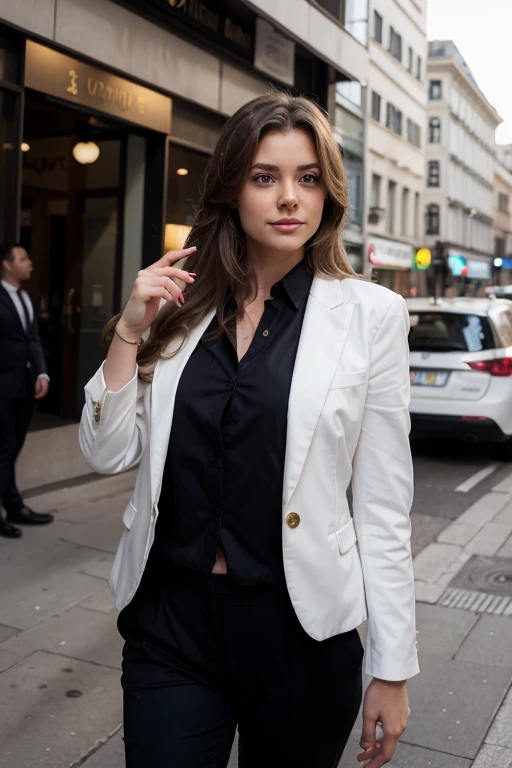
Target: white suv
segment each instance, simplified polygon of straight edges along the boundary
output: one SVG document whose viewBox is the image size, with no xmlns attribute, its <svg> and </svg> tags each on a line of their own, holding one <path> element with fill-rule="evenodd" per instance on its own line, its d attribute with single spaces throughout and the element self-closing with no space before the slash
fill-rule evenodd
<svg viewBox="0 0 512 768">
<path fill-rule="evenodd" d="M 490 442 L 499 443 L 498 451 L 503 459 L 512 461 L 512 302 L 505 298 L 440 298 L 439 299 L 419 298 L 406 299 L 411 321 L 409 338 L 410 354 L 411 400 L 410 409 L 413 434 L 461 439 L 467 442 Z"/>
</svg>

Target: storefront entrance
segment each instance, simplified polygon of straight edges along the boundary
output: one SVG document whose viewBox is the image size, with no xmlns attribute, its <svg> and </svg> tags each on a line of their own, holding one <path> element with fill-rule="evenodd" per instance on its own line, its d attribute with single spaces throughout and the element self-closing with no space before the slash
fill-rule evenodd
<svg viewBox="0 0 512 768">
<path fill-rule="evenodd" d="M 122 278 L 122 230 L 125 194 L 122 162 L 126 160 L 129 132 L 112 121 L 90 117 L 79 111 L 49 103 L 46 99 L 27 92 L 25 101 L 20 240 L 34 262 L 34 272 L 27 288 L 40 303 L 40 332 L 51 381 L 50 394 L 40 402 L 33 429 L 55 426 L 77 418 L 83 398 L 83 386 L 103 359 L 104 351 L 100 345 L 101 329 L 120 306 Z M 84 138 L 90 151 L 100 152 L 93 163 L 83 163 Z"/>
</svg>

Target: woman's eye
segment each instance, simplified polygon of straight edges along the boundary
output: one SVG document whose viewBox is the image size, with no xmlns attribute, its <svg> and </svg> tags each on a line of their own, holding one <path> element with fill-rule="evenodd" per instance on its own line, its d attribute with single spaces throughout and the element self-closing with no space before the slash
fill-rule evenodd
<svg viewBox="0 0 512 768">
<path fill-rule="evenodd" d="M 301 178 L 304 180 L 310 180 L 305 183 L 311 184 L 317 181 L 318 179 L 318 177 L 313 174 L 306 174 Z"/>
<path fill-rule="evenodd" d="M 264 184 L 267 184 L 272 182 L 273 180 L 271 176 L 265 174 L 261 174 L 256 177 L 255 178 L 256 181 L 260 181 Z"/>
</svg>

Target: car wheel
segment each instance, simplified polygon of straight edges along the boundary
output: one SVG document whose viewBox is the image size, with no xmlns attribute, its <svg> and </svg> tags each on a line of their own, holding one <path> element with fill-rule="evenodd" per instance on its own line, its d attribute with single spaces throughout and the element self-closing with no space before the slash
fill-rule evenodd
<svg viewBox="0 0 512 768">
<path fill-rule="evenodd" d="M 508 462 L 512 462 L 512 438 L 510 438 L 503 442 L 496 444 L 496 455 L 498 459 L 504 461 Z"/>
</svg>

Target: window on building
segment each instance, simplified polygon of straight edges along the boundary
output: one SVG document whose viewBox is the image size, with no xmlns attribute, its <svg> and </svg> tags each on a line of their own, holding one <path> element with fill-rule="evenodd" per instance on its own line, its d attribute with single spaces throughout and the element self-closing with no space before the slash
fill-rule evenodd
<svg viewBox="0 0 512 768">
<path fill-rule="evenodd" d="M 440 100 L 442 97 L 442 84 L 440 80 L 429 80 L 429 100 Z"/>
<path fill-rule="evenodd" d="M 414 62 L 414 56 L 413 49 L 410 45 L 408 48 L 408 64 L 407 68 L 408 72 L 412 74 L 413 70 Z"/>
<path fill-rule="evenodd" d="M 372 93 L 371 116 L 380 123 L 381 105 L 381 96 L 373 90 Z"/>
<path fill-rule="evenodd" d="M 395 31 L 393 27 L 390 27 L 390 36 L 389 51 L 394 58 L 401 62 L 402 60 L 402 37 Z"/>
<path fill-rule="evenodd" d="M 381 15 L 376 11 L 374 11 L 374 38 L 377 42 L 382 43 L 383 41 L 383 19 Z"/>
<path fill-rule="evenodd" d="M 429 121 L 429 143 L 441 143 L 441 123 L 440 119 L 436 117 L 432 117 Z"/>
<path fill-rule="evenodd" d="M 381 177 L 376 174 L 372 174 L 371 194 L 370 203 L 371 208 L 379 208 L 380 206 Z"/>
<path fill-rule="evenodd" d="M 430 187 L 440 187 L 440 164 L 438 160 L 430 160 L 428 163 L 428 178 L 427 185 Z"/>
<path fill-rule="evenodd" d="M 421 147 L 421 127 L 409 118 L 407 121 L 407 135 L 408 141 L 412 144 L 417 147 Z"/>
<path fill-rule="evenodd" d="M 418 55 L 416 59 L 416 77 L 420 82 L 422 79 L 422 60 L 420 56 Z"/>
<path fill-rule="evenodd" d="M 413 223 L 413 233 L 415 238 L 418 239 L 419 237 L 419 226 L 420 204 L 420 195 L 417 191 L 415 194 L 414 206 Z"/>
<path fill-rule="evenodd" d="M 390 180 L 388 183 L 388 192 L 386 212 L 386 229 L 389 234 L 394 234 L 395 230 L 395 220 L 396 198 L 396 183 Z"/>
<path fill-rule="evenodd" d="M 495 237 L 495 256 L 503 258 L 506 254 L 506 239 L 501 237 Z"/>
<path fill-rule="evenodd" d="M 387 127 L 399 135 L 402 135 L 402 112 L 394 107 L 394 105 L 388 102 L 387 106 L 386 121 L 386 127 Z"/>
<path fill-rule="evenodd" d="M 439 235 L 440 231 L 440 210 L 439 205 L 435 204 L 428 204 L 426 211 L 426 234 L 435 235 Z"/>
<path fill-rule="evenodd" d="M 404 187 L 402 191 L 401 211 L 400 224 L 400 231 L 402 235 L 407 236 L 409 229 L 408 225 L 409 213 L 409 189 Z"/>
<path fill-rule="evenodd" d="M 344 22 L 344 17 L 343 8 L 344 4 L 343 0 L 317 0 L 318 4 L 325 10 L 333 16 L 340 21 Z"/>
<path fill-rule="evenodd" d="M 498 208 L 500 212 L 505 213 L 509 213 L 509 195 L 500 192 L 498 196 Z"/>
</svg>

